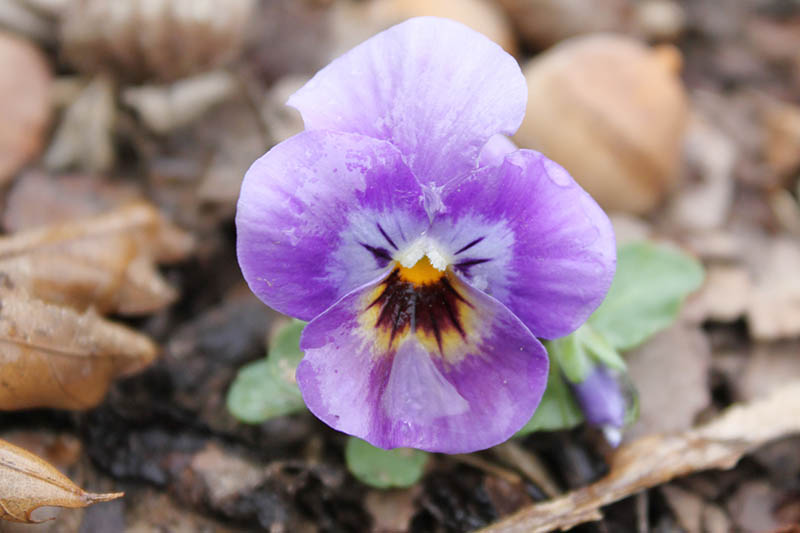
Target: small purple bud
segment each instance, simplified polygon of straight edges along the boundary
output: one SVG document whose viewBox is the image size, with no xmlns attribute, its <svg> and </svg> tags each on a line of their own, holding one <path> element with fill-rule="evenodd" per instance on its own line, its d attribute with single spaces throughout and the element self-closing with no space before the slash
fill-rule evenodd
<svg viewBox="0 0 800 533">
<path fill-rule="evenodd" d="M 626 398 L 618 380 L 612 372 L 606 366 L 598 365 L 582 383 L 572 384 L 573 392 L 589 424 L 601 427 L 606 438 L 612 446 L 617 446 L 621 439 L 621 429 L 624 425 L 627 406 Z"/>
</svg>

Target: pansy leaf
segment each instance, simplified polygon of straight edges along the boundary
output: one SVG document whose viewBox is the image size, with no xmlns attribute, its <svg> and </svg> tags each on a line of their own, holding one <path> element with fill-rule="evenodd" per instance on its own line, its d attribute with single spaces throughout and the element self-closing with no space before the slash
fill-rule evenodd
<svg viewBox="0 0 800 533">
<path fill-rule="evenodd" d="M 546 343 L 546 345 L 551 362 L 557 360 L 566 379 L 574 383 L 582 382 L 591 372 L 595 365 L 585 348 L 579 335 L 572 334 Z"/>
<path fill-rule="evenodd" d="M 675 319 L 686 296 L 701 286 L 704 276 L 703 269 L 697 261 L 677 250 L 660 245 L 643 242 L 623 246 L 619 249 L 616 276 L 605 300 L 589 319 L 589 324 L 615 348 L 622 351 L 633 348 L 655 333 L 669 326 Z"/>
<path fill-rule="evenodd" d="M 552 431 L 572 428 L 583 422 L 584 418 L 580 409 L 572 394 L 569 386 L 564 379 L 556 358 L 551 356 L 547 387 L 539 405 L 530 421 L 517 432 L 515 436 L 523 436 L 536 431 Z"/>
<path fill-rule="evenodd" d="M 305 323 L 298 321 L 294 321 L 279 330 L 272 341 L 268 358 L 253 362 L 241 368 L 228 393 L 227 402 L 228 408 L 232 415 L 242 422 L 256 424 L 274 417 L 286 415 L 304 410 L 305 406 L 294 376 L 296 367 L 303 355 L 299 348 L 299 338 Z"/>
<path fill-rule="evenodd" d="M 273 362 L 278 369 L 289 369 L 293 372 L 302 358 L 303 354 L 299 347 L 300 337 L 306 323 L 299 320 L 294 320 L 280 329 L 276 333 L 270 345 L 269 354 L 269 360 Z"/>
<path fill-rule="evenodd" d="M 586 323 L 574 334 L 579 337 L 581 343 L 592 356 L 596 360 L 608 367 L 619 372 L 624 372 L 627 368 L 624 360 L 617 350 L 612 346 L 604 336 L 596 331 L 590 324 Z"/>
<path fill-rule="evenodd" d="M 370 486 L 378 488 L 398 488 L 409 487 L 418 481 L 421 477 L 429 457 L 428 453 L 423 451 L 409 448 L 399 448 L 388 450 L 375 447 L 364 441 L 355 437 L 350 437 L 347 443 L 345 453 L 347 466 L 351 473 L 360 481 Z"/>
</svg>

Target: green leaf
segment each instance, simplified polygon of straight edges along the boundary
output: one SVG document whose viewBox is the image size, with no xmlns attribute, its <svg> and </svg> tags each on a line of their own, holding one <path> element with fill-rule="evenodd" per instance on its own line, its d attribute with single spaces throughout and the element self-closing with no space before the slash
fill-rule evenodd
<svg viewBox="0 0 800 533">
<path fill-rule="evenodd" d="M 536 431 L 552 431 L 572 428 L 580 424 L 584 419 L 583 414 L 573 396 L 569 386 L 563 378 L 556 358 L 551 356 L 547 387 L 540 404 L 529 422 L 519 430 L 515 436 L 523 436 Z"/>
<path fill-rule="evenodd" d="M 547 350 L 551 363 L 554 359 L 560 365 L 565 377 L 572 383 L 579 383 L 586 379 L 595 367 L 595 364 L 589 355 L 586 351 L 581 338 L 576 332 L 567 336 L 546 343 Z"/>
<path fill-rule="evenodd" d="M 294 321 L 279 330 L 271 342 L 269 358 L 250 363 L 241 368 L 228 392 L 227 405 L 232 415 L 242 422 L 256 424 L 275 417 L 291 414 L 306 409 L 295 379 L 295 370 L 303 355 L 299 347 L 299 338 L 305 323 L 298 321 Z"/>
<path fill-rule="evenodd" d="M 591 354 L 593 358 L 610 368 L 624 373 L 627 369 L 627 367 L 624 360 L 617 350 L 614 349 L 605 337 L 592 328 L 590 324 L 586 323 L 575 333 L 579 338 L 581 343 L 587 351 Z"/>
<path fill-rule="evenodd" d="M 306 323 L 298 320 L 294 320 L 277 331 L 270 343 L 269 354 L 270 358 L 275 357 L 286 359 L 296 367 L 303 356 L 303 352 L 299 348 L 300 337 Z"/>
<path fill-rule="evenodd" d="M 622 351 L 633 348 L 655 333 L 669 326 L 675 319 L 686 296 L 701 286 L 704 275 L 702 267 L 696 260 L 674 249 L 651 243 L 643 242 L 624 246 L 619 250 L 616 276 L 606 299 L 589 319 L 589 324 L 615 348 Z"/>
<path fill-rule="evenodd" d="M 254 424 L 260 423 L 271 418 L 285 415 L 300 411 L 305 407 L 302 398 L 296 384 L 288 383 L 277 375 L 275 367 L 268 358 L 248 364 L 241 368 L 228 393 L 227 400 L 227 406 L 232 415 L 242 422 Z"/>
<path fill-rule="evenodd" d="M 362 440 L 351 436 L 347 443 L 345 453 L 347 466 L 350 471 L 357 479 L 366 484 L 378 488 L 409 487 L 418 481 L 422 475 L 429 456 L 428 452 L 407 448 L 400 448 L 389 450 L 377 448 Z"/>
</svg>

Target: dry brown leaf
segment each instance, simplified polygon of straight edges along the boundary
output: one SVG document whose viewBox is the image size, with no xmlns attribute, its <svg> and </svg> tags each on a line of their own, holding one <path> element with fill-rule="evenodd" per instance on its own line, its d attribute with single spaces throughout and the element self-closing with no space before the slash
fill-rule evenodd
<svg viewBox="0 0 800 533">
<path fill-rule="evenodd" d="M 800 340 L 794 340 L 774 343 L 755 343 L 747 353 L 740 371 L 733 378 L 732 382 L 734 397 L 740 401 L 750 401 L 762 397 L 778 387 L 794 381 L 800 379 Z"/>
<path fill-rule="evenodd" d="M 483 529 L 481 533 L 533 533 L 567 529 L 585 522 L 599 519 L 599 509 L 603 506 L 682 475 L 705 469 L 733 467 L 744 454 L 757 448 L 767 442 L 783 436 L 800 432 L 800 380 L 777 390 L 768 397 L 752 403 L 734 406 L 712 422 L 680 434 L 647 436 L 620 448 L 613 456 L 609 475 L 589 486 L 576 490 L 556 499 L 533 505 L 502 521 Z"/>
<path fill-rule="evenodd" d="M 765 107 L 763 118 L 766 135 L 764 141 L 764 154 L 767 163 L 774 172 L 781 176 L 786 176 L 797 169 L 800 164 L 800 107 L 787 103 L 771 99 Z"/>
<path fill-rule="evenodd" d="M 422 490 L 419 484 L 406 489 L 384 490 L 370 490 L 364 498 L 364 507 L 373 519 L 372 532 L 399 532 L 408 530 L 414 515 L 418 510 L 416 502 Z"/>
<path fill-rule="evenodd" d="M 748 326 L 751 337 L 763 341 L 792 338 L 800 336 L 800 277 L 796 274 L 800 268 L 800 246 L 794 238 L 780 237 L 768 241 L 768 245 L 764 251 L 751 259 L 756 281 L 750 300 L 747 316 Z"/>
<path fill-rule="evenodd" d="M 701 496 L 671 484 L 667 484 L 660 488 L 662 494 L 675 515 L 681 527 L 688 533 L 702 533 L 702 529 L 704 502 Z"/>
<path fill-rule="evenodd" d="M 701 290 L 690 296 L 682 315 L 693 323 L 701 323 L 708 320 L 722 322 L 732 322 L 744 315 L 749 304 L 752 287 L 752 281 L 750 275 L 746 269 L 737 265 L 720 265 L 710 264 L 706 270 L 706 276 Z"/>
<path fill-rule="evenodd" d="M 17 522 L 30 523 L 38 522 L 30 516 L 38 508 L 44 506 L 54 506 L 72 508 L 85 507 L 95 503 L 113 500 L 123 496 L 123 493 L 96 494 L 88 493 L 73 483 L 50 464 L 35 455 L 4 440 L 0 440 L 0 519 Z"/>
<path fill-rule="evenodd" d="M 225 71 L 213 71 L 177 81 L 170 85 L 149 85 L 125 88 L 122 93 L 122 101 L 128 106 L 134 109 L 144 124 L 157 133 L 166 133 L 191 123 L 199 118 L 214 106 L 234 95 L 238 88 L 237 80 L 233 75 Z"/>
<path fill-rule="evenodd" d="M 734 181 L 733 176 L 737 155 L 735 146 L 732 141 L 700 114 L 695 112 L 690 120 L 684 145 L 688 165 L 696 179 L 680 189 L 674 196 L 669 207 L 669 215 L 674 226 L 690 230 L 706 230 L 721 227 L 727 219 L 734 197 Z"/>
<path fill-rule="evenodd" d="M 100 312 L 111 311 L 131 314 L 146 313 L 160 309 L 174 301 L 176 294 L 155 269 L 154 261 L 171 262 L 185 258 L 194 244 L 189 236 L 169 223 L 150 204 L 134 203 L 102 215 L 70 222 L 25 231 L 0 239 L 0 271 L 18 286 L 23 287 L 33 296 L 51 302 L 84 309 L 94 305 Z"/>
<path fill-rule="evenodd" d="M 92 174 L 51 174 L 38 170 L 30 170 L 17 177 L 6 195 L 4 208 L 2 212 L 2 225 L 6 232 L 12 233 L 52 224 L 68 222 L 74 219 L 94 216 L 143 198 L 138 183 L 130 180 L 115 180 Z"/>
<path fill-rule="evenodd" d="M 149 338 L 130 329 L 103 319 L 92 309 L 81 313 L 69 308 L 46 303 L 32 298 L 23 289 L 15 288 L 7 278 L 0 288 L 0 378 L 0 410 L 14 410 L 37 407 L 49 407 L 67 409 L 85 409 L 98 404 L 115 378 L 133 373 L 148 365 L 157 356 L 157 347 Z"/>
<path fill-rule="evenodd" d="M 108 170 L 114 162 L 115 152 L 113 141 L 113 130 L 116 118 L 116 111 L 113 82 L 108 78 L 99 75 L 91 81 L 78 95 L 65 111 L 60 122 L 53 135 L 53 139 L 44 157 L 44 163 L 48 169 L 58 170 L 76 167 L 90 171 L 101 172 Z"/>
<path fill-rule="evenodd" d="M 674 432 L 690 428 L 699 412 L 708 406 L 711 400 L 708 388 L 709 371 L 711 363 L 711 354 L 708 340 L 699 328 L 676 324 L 652 337 L 649 341 L 626 355 L 630 377 L 639 392 L 639 417 L 625 434 L 626 442 L 647 434 Z"/>
</svg>

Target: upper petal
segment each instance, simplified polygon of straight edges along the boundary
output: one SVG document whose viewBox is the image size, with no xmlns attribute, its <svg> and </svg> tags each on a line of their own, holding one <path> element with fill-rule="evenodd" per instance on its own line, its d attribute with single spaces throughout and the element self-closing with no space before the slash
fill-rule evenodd
<svg viewBox="0 0 800 533">
<path fill-rule="evenodd" d="M 376 35 L 329 64 L 289 99 L 288 104 L 301 112 L 307 129 L 328 129 L 358 133 L 392 142 L 403 154 L 409 166 L 423 184 L 441 184 L 476 167 L 480 150 L 491 136 L 497 133 L 512 134 L 518 129 L 524 115 L 528 89 L 516 60 L 499 46 L 482 35 L 454 21 L 432 17 L 422 17 L 409 20 Z"/>
<path fill-rule="evenodd" d="M 548 363 L 545 349 L 523 324 L 501 303 L 460 281 L 456 276 L 448 275 L 455 293 L 450 310 L 447 304 L 437 304 L 432 311 L 425 305 L 412 305 L 407 310 L 414 318 L 392 308 L 392 298 L 383 302 L 384 308 L 375 308 L 376 294 L 383 294 L 391 277 L 366 286 L 348 295 L 311 322 L 304 331 L 300 344 L 306 355 L 297 370 L 297 380 L 307 406 L 317 416 L 335 429 L 354 435 L 382 448 L 409 447 L 444 453 L 466 453 L 496 445 L 508 439 L 529 420 L 540 400 L 546 384 Z"/>
<path fill-rule="evenodd" d="M 452 251 L 455 268 L 475 287 L 488 293 L 502 302 L 524 322 L 536 336 L 551 339 L 569 334 L 584 322 L 605 297 L 614 275 L 616 260 L 615 240 L 609 219 L 599 206 L 560 166 L 534 151 L 520 150 L 508 155 L 501 166 L 482 168 L 466 179 L 451 183 L 442 193 L 443 212 L 438 215 L 429 234 Z"/>
<path fill-rule="evenodd" d="M 306 320 L 311 319 L 353 289 L 377 277 L 387 269 L 392 252 L 418 236 L 428 227 L 429 221 L 421 203 L 420 186 L 402 160 L 401 154 L 389 143 L 358 135 L 338 132 L 316 131 L 302 133 L 279 144 L 255 162 L 245 176 L 237 208 L 236 220 L 238 261 L 252 291 L 268 305 L 284 313 Z"/>
</svg>

